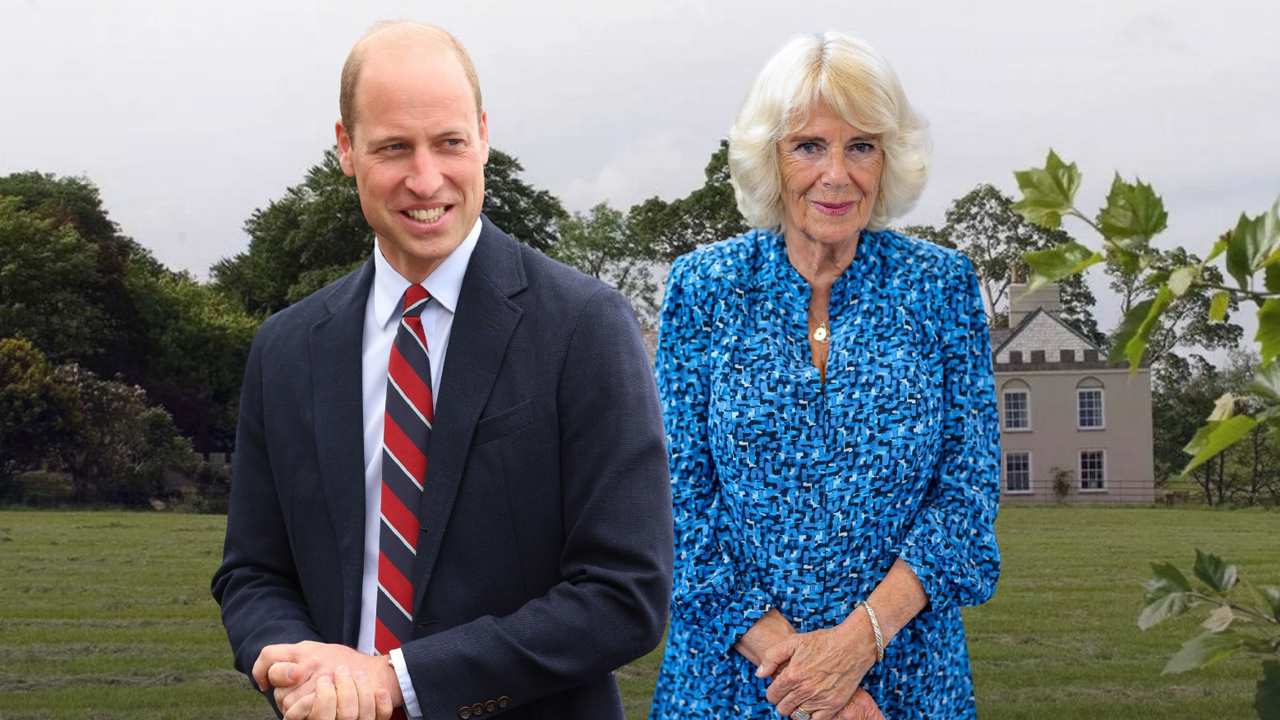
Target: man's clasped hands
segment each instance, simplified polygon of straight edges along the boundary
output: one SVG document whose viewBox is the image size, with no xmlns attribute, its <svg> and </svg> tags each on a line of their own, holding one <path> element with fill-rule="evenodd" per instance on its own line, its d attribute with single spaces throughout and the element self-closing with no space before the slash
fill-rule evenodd
<svg viewBox="0 0 1280 720">
<path fill-rule="evenodd" d="M 287 720 L 386 720 L 403 701 L 397 676 L 387 657 L 366 655 L 343 645 L 304 641 L 299 643 L 272 645 L 263 648 L 252 669 L 252 676 L 261 691 L 272 691 L 276 705 Z"/>
</svg>

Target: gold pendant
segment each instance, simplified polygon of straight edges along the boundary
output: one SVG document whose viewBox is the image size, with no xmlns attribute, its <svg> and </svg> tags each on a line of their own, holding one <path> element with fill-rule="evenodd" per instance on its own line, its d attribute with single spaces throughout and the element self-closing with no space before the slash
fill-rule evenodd
<svg viewBox="0 0 1280 720">
<path fill-rule="evenodd" d="M 813 340 L 820 343 L 826 343 L 829 339 L 829 331 L 827 322 L 823 321 L 813 332 L 812 337 Z"/>
</svg>

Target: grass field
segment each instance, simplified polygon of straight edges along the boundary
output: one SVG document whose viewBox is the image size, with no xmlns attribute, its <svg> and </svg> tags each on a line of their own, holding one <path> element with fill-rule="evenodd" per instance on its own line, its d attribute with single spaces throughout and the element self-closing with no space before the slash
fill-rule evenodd
<svg viewBox="0 0 1280 720">
<path fill-rule="evenodd" d="M 1195 630 L 1196 619 L 1186 618 L 1144 634 L 1133 623 L 1150 560 L 1168 560 L 1187 568 L 1195 547 L 1213 550 L 1241 566 L 1251 581 L 1280 584 L 1280 513 L 1158 509 L 1009 508 L 1001 513 L 998 529 L 1006 565 L 995 600 L 966 614 L 981 718 L 1045 718 L 1248 718 L 1258 664 L 1235 659 L 1205 672 L 1164 678 L 1158 673 L 1169 655 Z M 121 512 L 0 512 L 0 719 L 71 718 L 271 718 L 271 714 L 231 667 L 230 653 L 207 588 L 220 554 L 224 517 Z M 660 654 L 656 652 L 619 672 L 631 718 L 644 717 Z"/>
</svg>

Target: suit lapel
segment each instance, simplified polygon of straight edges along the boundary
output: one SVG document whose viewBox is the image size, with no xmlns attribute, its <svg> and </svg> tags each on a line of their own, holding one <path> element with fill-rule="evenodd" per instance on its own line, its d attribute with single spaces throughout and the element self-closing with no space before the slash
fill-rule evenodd
<svg viewBox="0 0 1280 720">
<path fill-rule="evenodd" d="M 365 307 L 374 272 L 371 256 L 368 262 L 345 279 L 325 300 L 332 315 L 313 326 L 310 342 L 310 363 L 313 370 L 313 390 L 315 401 L 314 427 L 321 478 L 330 517 L 338 539 L 344 614 L 343 643 L 354 646 L 358 639 L 365 528 L 365 484 L 363 434 L 362 346 Z"/>
<path fill-rule="evenodd" d="M 420 512 L 424 529 L 414 566 L 415 612 L 420 606 L 436 560 L 463 475 L 474 429 L 498 375 L 509 340 L 521 317 L 522 310 L 508 298 L 525 287 L 522 260 L 516 242 L 495 227 L 487 218 L 483 218 L 483 227 L 463 280 L 444 364 L 433 429 L 428 448 L 428 468 Z"/>
</svg>

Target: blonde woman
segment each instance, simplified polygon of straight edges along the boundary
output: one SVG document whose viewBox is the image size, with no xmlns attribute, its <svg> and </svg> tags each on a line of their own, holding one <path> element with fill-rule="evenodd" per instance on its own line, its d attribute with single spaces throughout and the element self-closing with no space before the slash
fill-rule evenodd
<svg viewBox="0 0 1280 720">
<path fill-rule="evenodd" d="M 994 589 L 1000 566 L 994 528 L 998 496 L 998 432 L 987 326 L 973 268 L 963 255 L 886 229 L 917 197 L 927 177 L 927 136 L 888 63 L 868 45 L 843 34 L 797 37 L 782 48 L 762 70 L 730 134 L 729 164 L 739 207 L 755 230 L 682 256 L 672 268 L 663 308 L 657 362 L 672 474 L 676 531 L 675 587 L 667 649 L 650 716 L 655 719 L 791 717 L 795 720 L 974 717 L 974 701 L 960 607 L 987 601 Z"/>
</svg>

